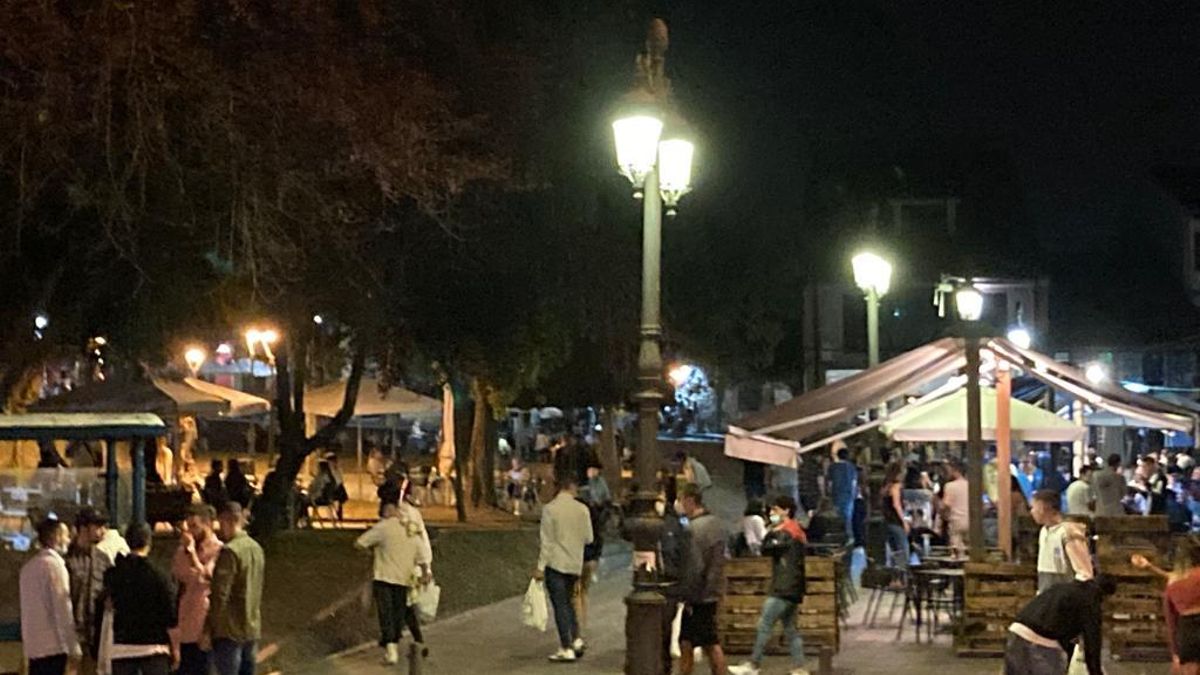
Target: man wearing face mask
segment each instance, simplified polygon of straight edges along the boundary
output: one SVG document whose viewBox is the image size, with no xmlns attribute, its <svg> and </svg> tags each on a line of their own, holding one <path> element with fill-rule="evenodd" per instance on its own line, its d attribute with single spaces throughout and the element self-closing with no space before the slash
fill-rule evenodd
<svg viewBox="0 0 1200 675">
<path fill-rule="evenodd" d="M 762 554 L 772 558 L 772 578 L 768 597 L 763 606 L 757 630 L 757 636 L 750 661 L 728 669 L 732 675 L 758 675 L 774 625 L 778 622 L 782 624 L 785 641 L 788 643 L 793 666 L 792 675 L 809 675 L 803 667 L 805 659 L 803 641 L 796 627 L 796 610 L 804 597 L 806 588 L 805 563 L 806 534 L 795 519 L 796 503 L 790 496 L 780 496 L 774 500 L 770 510 L 770 528 L 762 544 Z"/>
</svg>

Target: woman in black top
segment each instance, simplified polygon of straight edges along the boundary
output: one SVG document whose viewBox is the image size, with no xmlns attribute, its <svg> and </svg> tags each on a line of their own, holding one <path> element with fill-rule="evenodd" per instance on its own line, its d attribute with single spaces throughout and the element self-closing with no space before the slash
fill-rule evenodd
<svg viewBox="0 0 1200 675">
<path fill-rule="evenodd" d="M 133 524 L 126 529 L 125 538 L 132 553 L 120 557 L 104 576 L 104 590 L 97 602 L 97 616 L 102 616 L 109 601 L 112 607 L 112 644 L 110 650 L 113 675 L 166 675 L 175 659 L 169 630 L 177 626 L 177 613 L 174 589 L 166 574 L 151 564 L 147 558 L 151 545 L 151 530 L 146 524 Z M 98 634 L 94 644 L 101 644 Z"/>
</svg>

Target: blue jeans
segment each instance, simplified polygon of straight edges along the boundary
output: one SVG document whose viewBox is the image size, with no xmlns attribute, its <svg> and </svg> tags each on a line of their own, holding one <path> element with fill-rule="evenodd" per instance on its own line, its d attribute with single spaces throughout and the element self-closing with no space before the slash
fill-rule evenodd
<svg viewBox="0 0 1200 675">
<path fill-rule="evenodd" d="M 892 554 L 893 567 L 904 571 L 908 568 L 910 555 L 910 547 L 907 533 L 902 525 L 891 523 L 887 523 L 887 546 Z"/>
<path fill-rule="evenodd" d="M 560 642 L 561 648 L 570 648 L 578 632 L 572 597 L 578 576 L 562 573 L 546 566 L 544 570 L 544 579 L 546 588 L 554 613 L 555 622 Z"/>
<path fill-rule="evenodd" d="M 796 626 L 797 603 L 779 597 L 768 597 L 763 605 L 757 629 L 757 634 L 751 658 L 752 662 L 759 666 L 762 662 L 767 644 L 771 636 L 773 627 L 776 622 L 782 622 L 784 639 L 788 642 L 793 667 L 799 668 L 803 666 L 805 658 L 803 640 Z"/>
<path fill-rule="evenodd" d="M 1068 655 L 1060 649 L 1054 649 L 1034 644 L 1015 634 L 1009 634 L 1006 647 L 1004 675 L 1063 675 L 1068 669 Z"/>
<path fill-rule="evenodd" d="M 855 541 L 854 526 L 854 498 L 851 494 L 844 502 L 840 497 L 835 503 L 836 510 L 843 519 L 846 537 L 846 543 L 849 547 Z"/>
<path fill-rule="evenodd" d="M 227 639 L 216 639 L 213 644 L 211 655 L 212 664 L 216 675 L 256 675 L 257 641 L 237 642 Z"/>
</svg>

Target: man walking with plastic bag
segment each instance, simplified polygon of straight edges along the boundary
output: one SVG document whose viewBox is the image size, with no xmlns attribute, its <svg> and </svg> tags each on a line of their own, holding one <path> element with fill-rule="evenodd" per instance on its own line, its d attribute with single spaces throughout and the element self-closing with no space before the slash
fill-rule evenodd
<svg viewBox="0 0 1200 675">
<path fill-rule="evenodd" d="M 372 588 L 377 608 L 380 628 L 380 646 L 385 649 L 384 663 L 390 666 L 399 662 L 399 642 L 403 627 L 407 622 L 412 628 L 408 595 L 416 582 L 428 583 L 431 577 L 429 570 L 431 562 L 430 550 L 423 537 L 423 529 L 414 521 L 400 517 L 400 508 L 394 503 L 383 504 L 383 516 L 378 523 L 361 535 L 354 545 L 358 548 L 372 551 L 374 563 Z M 424 641 L 414 631 L 414 639 L 419 643 Z"/>
<path fill-rule="evenodd" d="M 573 590 L 583 569 L 584 548 L 594 540 L 589 509 L 576 500 L 577 479 L 572 471 L 560 471 L 557 477 L 560 492 L 542 510 L 540 530 L 540 551 L 534 581 L 543 581 L 555 614 L 555 622 L 559 637 L 560 648 L 548 658 L 556 662 L 572 662 L 581 657 L 586 648 L 582 639 L 576 638 L 578 627 L 572 601 Z"/>
</svg>

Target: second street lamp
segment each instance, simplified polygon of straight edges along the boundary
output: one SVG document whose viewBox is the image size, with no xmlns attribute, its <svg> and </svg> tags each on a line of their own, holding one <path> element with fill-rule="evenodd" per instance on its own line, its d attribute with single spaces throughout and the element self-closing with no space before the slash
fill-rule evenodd
<svg viewBox="0 0 1200 675">
<path fill-rule="evenodd" d="M 851 258 L 855 283 L 864 293 L 867 304 L 868 367 L 873 367 L 879 364 L 879 299 L 889 291 L 892 272 L 891 264 L 876 254 L 869 252 L 862 252 Z"/>
<path fill-rule="evenodd" d="M 660 346 L 661 333 L 660 282 L 662 213 L 664 202 L 673 216 L 678 200 L 689 191 L 694 145 L 680 134 L 687 128 L 670 114 L 669 83 L 663 70 L 668 41 L 666 24 L 656 19 L 650 24 L 644 52 L 638 56 L 635 85 L 623 101 L 623 114 L 612 123 L 618 168 L 633 184 L 635 195 L 643 199 L 643 266 L 642 303 L 638 365 L 638 439 L 634 475 L 634 492 L 628 498 L 625 536 L 632 541 L 634 549 L 633 591 L 627 598 L 625 673 L 640 675 L 659 675 L 669 669 L 670 657 L 666 649 L 670 620 L 661 587 L 664 581 L 657 553 L 664 522 L 655 509 L 660 458 L 657 445 L 658 417 L 663 397 L 663 364 Z M 667 119 L 672 119 L 671 128 L 665 129 Z"/>
</svg>

